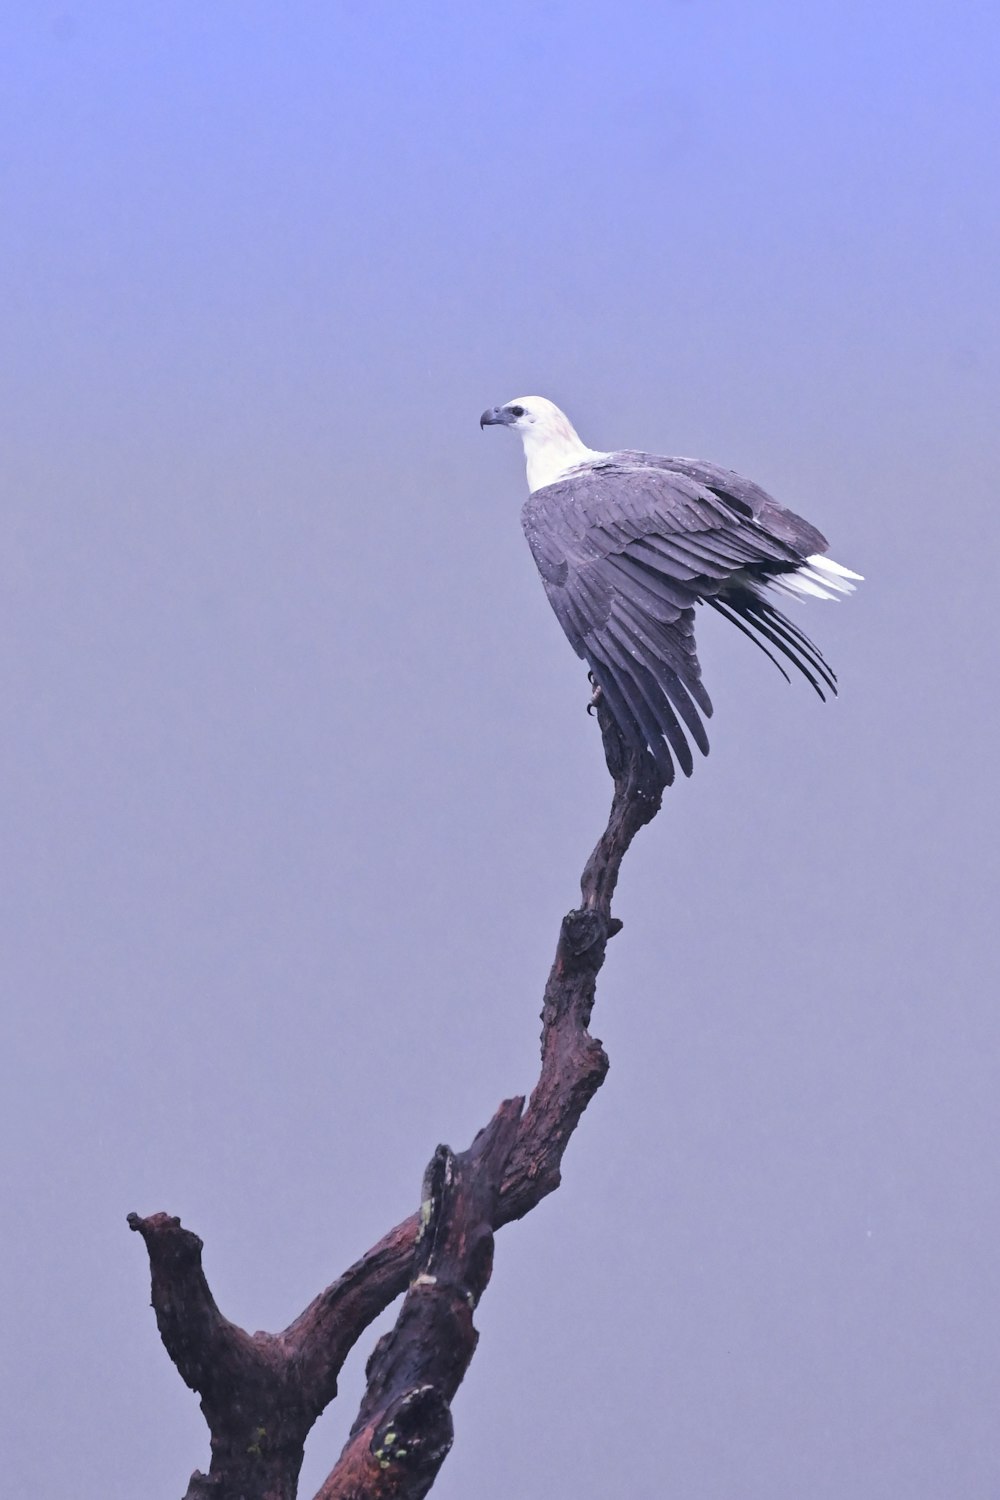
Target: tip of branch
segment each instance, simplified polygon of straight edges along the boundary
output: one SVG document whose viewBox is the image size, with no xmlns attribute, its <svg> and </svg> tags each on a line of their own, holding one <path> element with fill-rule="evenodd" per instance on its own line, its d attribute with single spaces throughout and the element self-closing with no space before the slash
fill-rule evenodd
<svg viewBox="0 0 1000 1500">
<path fill-rule="evenodd" d="M 160 1212 L 144 1217 L 134 1212 L 127 1214 L 127 1224 L 131 1231 L 138 1232 L 144 1236 L 169 1229 L 178 1229 L 182 1226 L 179 1217 Z"/>
</svg>

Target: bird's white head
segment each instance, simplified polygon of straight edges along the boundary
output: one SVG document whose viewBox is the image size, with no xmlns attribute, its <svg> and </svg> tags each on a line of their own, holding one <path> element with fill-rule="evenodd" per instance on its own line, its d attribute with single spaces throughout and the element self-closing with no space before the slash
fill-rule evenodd
<svg viewBox="0 0 1000 1500">
<path fill-rule="evenodd" d="M 533 492 L 559 480 L 570 470 L 581 464 L 604 455 L 587 447 L 581 440 L 564 412 L 552 402 L 541 396 L 517 397 L 503 406 L 490 408 L 480 417 L 480 425 L 504 425 L 517 431 L 522 438 L 526 461 L 529 490 Z"/>
</svg>

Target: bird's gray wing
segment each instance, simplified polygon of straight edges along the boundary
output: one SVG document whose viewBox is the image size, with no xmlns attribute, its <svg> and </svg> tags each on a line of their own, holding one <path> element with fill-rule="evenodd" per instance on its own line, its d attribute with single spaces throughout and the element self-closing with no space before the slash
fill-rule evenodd
<svg viewBox="0 0 1000 1500">
<path fill-rule="evenodd" d="M 787 680 L 788 674 L 774 653 L 774 649 L 808 680 L 821 699 L 837 692 L 836 676 L 810 638 L 760 594 L 759 585 L 797 567 L 814 555 L 828 551 L 828 540 L 814 525 L 780 504 L 760 486 L 737 473 L 705 461 L 629 451 L 607 457 L 612 464 L 636 465 L 691 479 L 726 506 L 739 523 L 741 538 L 750 555 L 745 569 L 700 595 L 765 653 Z"/>
<path fill-rule="evenodd" d="M 781 505 L 760 486 L 735 472 L 701 460 L 679 457 L 664 457 L 637 451 L 629 451 L 614 457 L 625 458 L 638 465 L 683 475 L 713 493 L 736 513 L 749 518 L 767 534 L 787 544 L 803 559 L 813 554 L 824 554 L 828 548 L 827 540 L 819 530 L 806 520 Z"/>
<path fill-rule="evenodd" d="M 802 557 L 794 547 L 766 531 L 754 517 L 750 504 L 664 463 L 643 463 L 644 455 L 620 454 L 585 465 L 557 483 L 536 491 L 525 504 L 521 520 L 553 609 L 577 654 L 586 659 L 626 741 L 634 748 L 651 752 L 668 784 L 674 778 L 674 760 L 688 776 L 694 763 L 688 737 L 706 754 L 709 746 L 702 718 L 711 716 L 712 704 L 703 685 L 694 638 L 694 606 L 700 599 L 714 602 L 743 570 L 766 566 L 776 570 L 797 566 Z"/>
</svg>

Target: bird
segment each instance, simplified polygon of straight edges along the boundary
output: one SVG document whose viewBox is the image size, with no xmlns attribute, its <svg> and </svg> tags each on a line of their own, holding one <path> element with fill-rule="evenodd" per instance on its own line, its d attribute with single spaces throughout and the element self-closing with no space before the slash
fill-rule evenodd
<svg viewBox="0 0 1000 1500">
<path fill-rule="evenodd" d="M 779 504 L 757 484 L 712 463 L 633 450 L 603 452 L 585 446 L 564 411 L 543 396 L 525 396 L 483 411 L 479 427 L 507 426 L 523 438 L 529 494 L 522 511 L 522 525 L 548 599 L 576 654 L 587 662 L 596 702 L 601 697 L 626 748 L 648 763 L 666 786 L 673 783 L 677 766 L 689 777 L 695 767 L 691 743 L 707 756 L 709 744 L 704 722 L 714 712 L 696 655 L 695 607 L 707 604 L 749 637 L 790 681 L 782 661 L 795 667 L 822 698 L 837 692 L 837 678 L 812 640 L 772 604 L 770 595 L 831 600 L 851 593 L 863 576 L 825 556 L 828 543 L 815 526 Z"/>
</svg>

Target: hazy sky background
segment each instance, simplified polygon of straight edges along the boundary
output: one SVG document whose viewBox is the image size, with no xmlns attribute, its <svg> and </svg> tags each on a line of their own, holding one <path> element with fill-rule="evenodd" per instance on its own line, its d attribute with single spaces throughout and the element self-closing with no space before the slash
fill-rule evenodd
<svg viewBox="0 0 1000 1500">
<path fill-rule="evenodd" d="M 0 592 L 4 1231 L 5 1471 L 12 1496 L 177 1497 L 210 1455 L 201 1413 L 162 1351 L 148 1304 L 147 1260 L 124 1215 L 167 1209 L 204 1237 L 208 1278 L 225 1313 L 250 1329 L 278 1329 L 417 1201 L 422 1171 L 439 1139 L 463 1148 L 501 1099 L 534 1081 L 541 985 L 610 795 L 583 671 L 550 613 L 519 527 L 524 467 L 514 438 L 476 425 L 484 406 L 536 391 L 560 402 L 592 445 L 696 454 L 744 471 L 823 528 L 834 555 L 870 580 L 849 604 L 792 608 L 841 674 L 843 697 L 825 708 L 717 618 L 699 619 L 714 748 L 630 854 L 595 1019 L 613 1068 L 570 1148 L 561 1192 L 500 1237 L 478 1353 L 455 1405 L 457 1440 L 434 1495 L 717 1500 L 995 1500 L 1000 1493 L 996 635 L 1000 19 L 990 3 L 378 3 L 95 2 L 72 8 L 10 2 L 0 22 L 0 245 L 3 259 Z M 301 1494 L 313 1494 L 353 1419 L 372 1330 L 308 1447 Z"/>
</svg>

